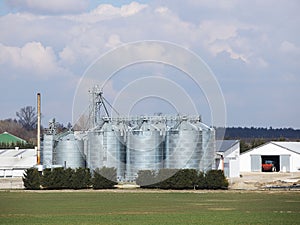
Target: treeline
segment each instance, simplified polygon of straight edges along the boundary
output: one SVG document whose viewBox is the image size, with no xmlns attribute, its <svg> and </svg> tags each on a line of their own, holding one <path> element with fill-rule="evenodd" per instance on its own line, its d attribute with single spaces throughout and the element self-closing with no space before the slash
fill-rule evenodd
<svg viewBox="0 0 300 225">
<path fill-rule="evenodd" d="M 25 189 L 32 190 L 47 189 L 45 190 L 60 189 L 86 189 L 90 188 L 97 189 L 109 189 L 114 188 L 114 185 L 116 185 L 117 175 L 115 168 L 110 168 L 102 167 L 104 168 L 94 170 L 92 177 L 90 170 L 86 168 L 71 169 L 71 168 L 63 169 L 65 168 L 59 168 L 47 169 L 43 170 L 42 174 L 35 168 L 26 169 L 24 174 L 23 181 Z"/>
<path fill-rule="evenodd" d="M 27 144 L 18 143 L 8 144 L 4 143 L 0 143 L 0 148 L 4 149 L 5 148 L 12 148 L 16 147 L 25 148 L 33 148 L 36 144 L 36 132 L 37 134 L 36 128 L 28 130 L 18 121 L 15 119 L 6 119 L 4 120 L 0 120 L 0 134 L 6 132 L 21 138 L 27 141 Z M 65 131 L 69 130 L 71 126 L 69 122 L 67 126 L 67 127 L 63 125 L 65 124 L 56 123 L 57 133 L 65 132 Z M 43 134 L 43 127 L 41 130 L 41 138 Z"/>
<path fill-rule="evenodd" d="M 267 142 L 268 142 L 268 140 L 260 138 L 261 139 L 256 139 L 257 138 L 253 139 L 246 139 L 248 140 L 241 139 L 240 142 L 240 153 L 242 153 L 251 149 L 255 148 L 264 144 Z"/>
<path fill-rule="evenodd" d="M 228 182 L 222 170 L 211 170 L 205 173 L 198 171 L 194 169 L 160 169 L 157 174 L 155 171 L 147 170 L 142 170 L 138 172 L 138 176 L 135 182 L 143 188 L 170 189 L 175 189 L 179 190 L 184 189 L 228 189 Z"/>
<path fill-rule="evenodd" d="M 5 120 L 0 120 L 0 134 L 4 132 L 7 132 L 12 134 L 25 140 L 29 143 L 35 144 L 36 142 L 36 130 L 27 130 L 15 119 L 7 119 Z"/>
<path fill-rule="evenodd" d="M 230 127 L 226 128 L 216 128 L 216 138 L 218 139 L 222 138 L 222 133 L 223 135 L 225 131 L 224 139 L 258 139 L 279 140 L 296 140 L 300 141 L 300 131 L 299 129 L 287 128 L 275 128 L 275 129 L 271 127 L 269 128 L 257 128 L 253 127 L 249 128 L 245 127 Z"/>
<path fill-rule="evenodd" d="M 216 128 L 216 139 L 221 139 L 223 138 L 229 140 L 240 140 L 240 152 L 242 153 L 246 151 L 257 147 L 266 143 L 270 141 L 300 141 L 300 129 L 284 128 L 279 128 L 273 129 L 272 127 L 268 128 L 258 128 L 250 127 L 252 128 L 243 127 L 245 128 L 240 127 L 234 128 L 236 127 L 230 127 L 228 128 Z"/>
</svg>

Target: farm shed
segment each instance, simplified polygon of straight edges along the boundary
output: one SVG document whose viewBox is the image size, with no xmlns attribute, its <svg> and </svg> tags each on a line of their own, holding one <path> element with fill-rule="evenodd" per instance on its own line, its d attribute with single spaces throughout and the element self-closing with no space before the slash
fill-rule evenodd
<svg viewBox="0 0 300 225">
<path fill-rule="evenodd" d="M 268 161 L 273 161 L 275 165 L 277 172 L 300 172 L 300 142 L 274 142 L 272 141 L 243 153 L 240 156 L 240 172 L 262 172 L 262 164 Z"/>
<path fill-rule="evenodd" d="M 0 178 L 15 177 L 22 177 L 25 170 L 26 169 L 30 168 L 36 165 L 36 150 L 34 149 L 1 149 L 0 152 Z"/>
<path fill-rule="evenodd" d="M 239 166 L 240 144 L 239 140 L 217 140 L 216 143 L 216 155 L 217 153 L 216 160 L 216 169 L 218 169 L 223 170 L 226 177 L 230 178 L 235 177 L 239 177 L 240 173 L 238 172 L 240 171 Z"/>
<path fill-rule="evenodd" d="M 0 143 L 9 145 L 26 144 L 26 141 L 22 139 L 7 132 L 3 132 L 5 133 L 0 134 Z"/>
</svg>

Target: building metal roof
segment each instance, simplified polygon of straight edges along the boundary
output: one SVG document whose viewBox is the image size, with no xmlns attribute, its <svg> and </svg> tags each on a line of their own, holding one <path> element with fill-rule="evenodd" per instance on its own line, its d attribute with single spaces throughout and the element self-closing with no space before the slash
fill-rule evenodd
<svg viewBox="0 0 300 225">
<path fill-rule="evenodd" d="M 300 154 L 300 142 L 270 142 L 278 146 L 282 147 L 286 149 L 294 152 Z"/>
<path fill-rule="evenodd" d="M 217 152 L 225 152 L 230 149 L 230 148 L 240 142 L 238 141 L 240 140 L 216 140 L 216 148 Z"/>
<path fill-rule="evenodd" d="M 34 149 L 1 149 L 0 152 L 0 169 L 10 169 L 25 168 L 29 168 L 35 165 L 36 163 L 36 150 Z"/>
<path fill-rule="evenodd" d="M 254 150 L 262 147 L 266 145 L 272 144 L 285 149 L 289 151 L 291 151 L 295 153 L 300 154 L 300 142 L 287 142 L 281 141 L 283 142 L 279 141 L 271 141 L 256 147 L 252 149 L 250 149 L 242 153 L 241 154 L 241 155 L 245 154 Z"/>
<path fill-rule="evenodd" d="M 25 143 L 27 142 L 25 140 L 11 134 L 7 132 L 3 132 L 5 133 L 0 134 L 0 143 L 10 144 Z"/>
</svg>

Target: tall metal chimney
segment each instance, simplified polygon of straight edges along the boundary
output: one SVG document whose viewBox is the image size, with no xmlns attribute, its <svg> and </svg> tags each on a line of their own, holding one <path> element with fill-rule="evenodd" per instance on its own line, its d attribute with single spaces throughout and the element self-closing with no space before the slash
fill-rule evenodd
<svg viewBox="0 0 300 225">
<path fill-rule="evenodd" d="M 37 122 L 37 165 L 40 165 L 41 161 L 40 160 L 40 149 L 41 151 L 40 144 L 40 136 L 41 120 L 41 96 L 39 92 L 37 95 L 37 117 L 38 115 Z"/>
</svg>

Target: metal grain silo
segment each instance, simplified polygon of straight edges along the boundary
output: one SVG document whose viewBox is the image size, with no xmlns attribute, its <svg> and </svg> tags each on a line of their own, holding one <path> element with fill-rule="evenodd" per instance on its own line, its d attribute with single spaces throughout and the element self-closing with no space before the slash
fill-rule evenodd
<svg viewBox="0 0 300 225">
<path fill-rule="evenodd" d="M 56 144 L 53 154 L 53 164 L 58 165 L 60 165 L 66 168 L 77 168 L 81 167 L 84 168 L 85 166 L 85 158 L 83 146 L 83 140 L 76 137 L 73 132 L 69 131 L 67 132 L 62 134 L 58 136 L 57 135 Z"/>
<path fill-rule="evenodd" d="M 87 135 L 87 167 L 92 171 L 96 169 L 96 168 L 100 168 L 103 167 L 102 162 L 103 156 L 102 156 L 103 136 L 103 131 L 99 130 L 90 130 Z"/>
<path fill-rule="evenodd" d="M 165 168 L 179 169 L 182 168 L 199 169 L 199 166 L 202 155 L 202 133 L 200 128 L 189 122 L 187 117 L 183 116 L 176 119 L 176 124 L 168 129 L 166 138 L 165 153 Z"/>
<path fill-rule="evenodd" d="M 103 165 L 107 167 L 113 167 L 117 169 L 117 178 L 120 180 L 124 178 L 125 174 L 125 169 L 126 153 L 124 141 L 126 133 L 125 132 L 122 122 L 118 123 L 120 122 L 113 123 L 107 120 L 106 120 L 102 127 L 103 135 Z"/>
<path fill-rule="evenodd" d="M 88 166 L 91 170 L 95 170 L 96 168 L 109 167 L 113 167 L 117 169 L 117 177 L 120 181 L 124 178 L 125 170 L 125 166 L 126 154 L 124 140 L 126 134 L 122 122 L 117 120 L 113 121 L 108 118 L 102 118 L 103 122 L 99 127 L 92 131 L 88 132 Z"/>
<path fill-rule="evenodd" d="M 53 165 L 53 153 L 54 139 L 54 135 L 52 134 L 44 134 L 43 142 L 42 146 L 41 157 L 41 162 L 44 167 L 49 168 Z"/>
<path fill-rule="evenodd" d="M 127 180 L 134 180 L 139 170 L 157 170 L 163 168 L 163 151 L 165 134 L 163 130 L 160 128 L 160 124 L 156 126 L 156 122 L 159 123 L 159 121 L 153 122 L 149 118 L 143 117 L 138 120 L 131 123 L 132 124 L 137 124 L 128 131 L 127 138 L 127 144 L 126 177 Z"/>
<path fill-rule="evenodd" d="M 200 170 L 205 172 L 209 170 L 214 169 L 215 161 L 216 148 L 215 145 L 215 132 L 214 128 L 209 127 L 206 125 L 200 122 L 196 124 L 202 129 L 202 142 L 203 154 L 200 163 Z"/>
</svg>

